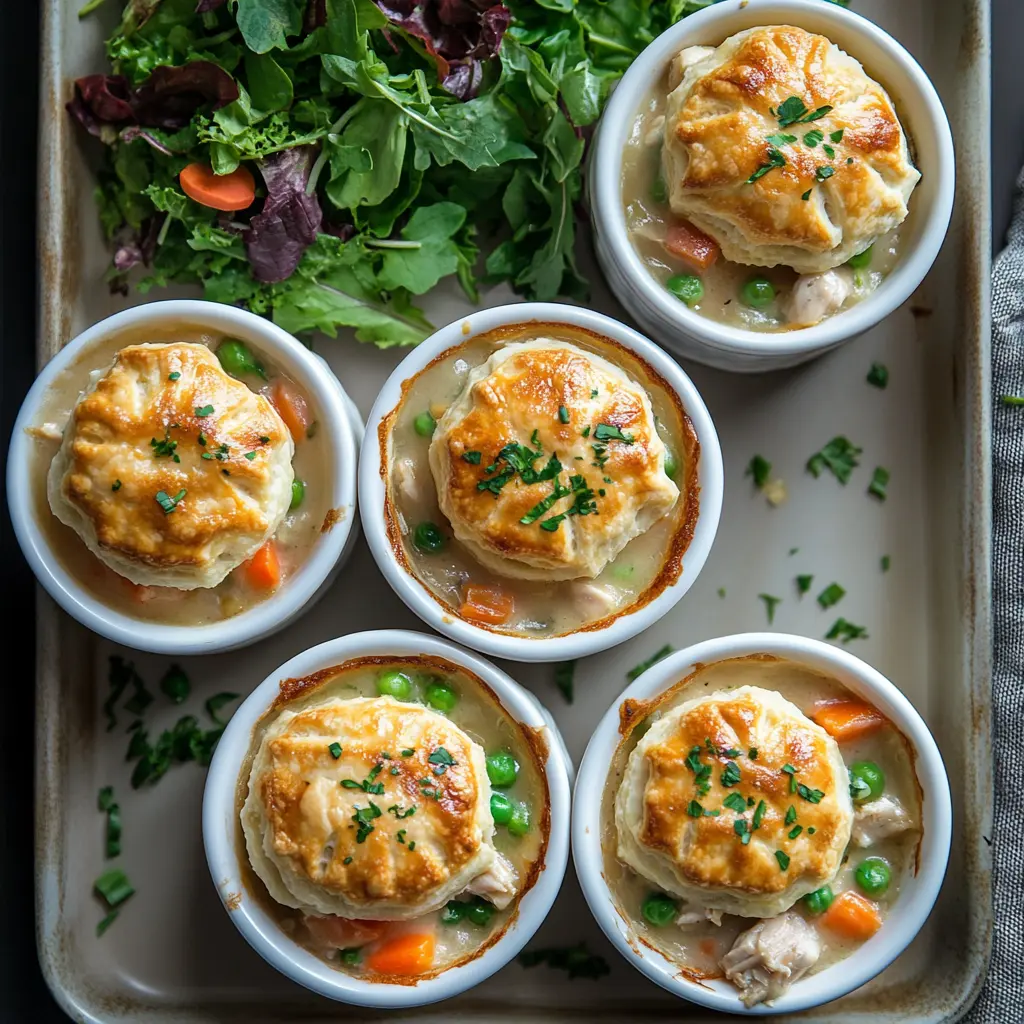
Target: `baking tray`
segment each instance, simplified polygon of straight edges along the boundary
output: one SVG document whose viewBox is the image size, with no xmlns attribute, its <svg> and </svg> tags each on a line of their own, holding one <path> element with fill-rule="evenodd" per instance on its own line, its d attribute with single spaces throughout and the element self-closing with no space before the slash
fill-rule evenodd
<svg viewBox="0 0 1024 1024">
<path fill-rule="evenodd" d="M 867 335 L 810 365 L 769 375 L 742 377 L 687 365 L 718 425 L 726 462 L 726 500 L 717 543 L 694 589 L 663 621 L 628 643 L 578 664 L 576 704 L 567 707 L 553 685 L 550 666 L 503 666 L 551 707 L 577 762 L 597 721 L 625 684 L 625 670 L 668 642 L 677 647 L 707 637 L 766 626 L 761 592 L 783 596 L 772 628 L 821 637 L 838 613 L 867 626 L 871 637 L 850 647 L 894 680 L 924 714 L 946 759 L 953 791 L 955 836 L 947 882 L 929 923 L 906 953 L 873 982 L 842 1000 L 801 1015 L 806 1021 L 951 1021 L 966 1012 L 984 978 L 991 933 L 991 772 L 989 563 L 989 65 L 987 0 L 854 0 L 855 8 L 890 31 L 923 63 L 948 106 L 958 150 L 958 199 L 949 237 L 934 270 L 912 301 Z M 39 957 L 48 983 L 64 1009 L 79 1021 L 327 1020 L 373 1016 L 316 998 L 282 978 L 251 951 L 229 922 L 207 873 L 199 830 L 203 771 L 195 765 L 177 766 L 152 791 L 132 792 L 125 757 L 127 717 L 109 734 L 101 711 L 110 645 L 87 634 L 38 591 L 36 896 Z M 107 258 L 91 203 L 88 145 L 62 111 L 73 77 L 101 68 L 102 39 L 116 11 L 77 22 L 78 0 L 44 3 L 39 224 L 41 280 L 38 356 L 41 364 L 84 327 L 129 301 L 108 297 L 100 280 Z M 612 966 L 602 981 L 572 980 L 541 966 L 528 971 L 514 963 L 463 997 L 395 1019 L 521 1020 L 711 1018 L 708 1012 L 673 999 L 640 976 L 609 947 L 586 909 L 571 870 L 555 909 L 533 943 L 554 946 L 584 940 Z M 298 625 L 240 653 L 185 660 L 194 691 L 184 708 L 171 706 L 155 687 L 166 660 L 130 654 L 158 697 L 145 716 L 151 728 L 162 729 L 220 689 L 246 693 L 293 653 L 340 633 L 379 627 L 421 628 L 380 576 L 363 542 L 327 597 Z M 102 816 L 96 811 L 97 788 L 113 783 L 124 811 L 123 865 L 139 890 L 102 940 L 93 933 L 102 912 L 89 890 L 103 868 Z M 381 352 L 344 338 L 317 344 L 365 415 L 401 351 Z M 862 465 L 847 488 L 803 472 L 808 454 L 839 433 L 863 447 Z M 789 490 L 786 504 L 772 509 L 744 478 L 743 469 L 755 451 L 769 459 Z M 849 592 L 840 607 L 821 613 L 811 597 L 798 601 L 792 579 L 799 572 L 841 582 Z M 603 288 L 584 233 L 578 249 L 599 309 L 623 316 Z M 470 312 L 455 293 L 434 298 L 427 312 L 440 324 Z M 863 493 L 874 465 L 887 465 L 893 476 L 884 505 Z M 863 379 L 872 360 L 885 361 L 892 375 L 886 392 L 868 387 Z M 489 291 L 487 305 L 508 300 L 507 291 Z M 878 568 L 883 554 L 892 556 L 888 574 Z"/>
</svg>

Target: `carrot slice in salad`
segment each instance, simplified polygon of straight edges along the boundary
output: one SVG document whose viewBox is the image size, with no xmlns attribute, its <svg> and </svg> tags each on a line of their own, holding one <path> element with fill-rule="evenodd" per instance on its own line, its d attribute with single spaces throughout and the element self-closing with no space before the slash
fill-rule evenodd
<svg viewBox="0 0 1024 1024">
<path fill-rule="evenodd" d="M 433 965 L 435 950 L 435 939 L 432 933 L 405 933 L 385 941 L 369 954 L 365 961 L 367 967 L 374 972 L 387 975 L 410 976 L 424 973 Z"/>
<path fill-rule="evenodd" d="M 687 262 L 696 269 L 702 271 L 706 270 L 716 262 L 721 251 L 716 241 L 687 221 L 677 221 L 668 230 L 663 243 L 666 250 L 672 255 Z"/>
<path fill-rule="evenodd" d="M 857 941 L 866 941 L 881 927 L 882 921 L 877 905 L 851 890 L 839 894 L 821 919 L 824 926 L 844 937 Z"/>
<path fill-rule="evenodd" d="M 887 720 L 877 709 L 862 701 L 850 699 L 841 699 L 821 702 L 813 707 L 809 716 L 839 742 L 851 741 L 873 733 L 886 724 Z"/>
<path fill-rule="evenodd" d="M 463 602 L 460 608 L 460 615 L 467 620 L 493 625 L 503 624 L 508 621 L 514 610 L 514 598 L 497 587 L 475 584 L 466 584 L 463 593 Z"/>
<path fill-rule="evenodd" d="M 199 163 L 193 163 L 186 166 L 179 174 L 179 182 L 186 195 L 201 205 L 221 211 L 235 211 L 245 209 L 252 204 L 255 198 L 255 182 L 252 174 L 246 167 L 240 166 L 228 174 L 217 176 L 209 166 Z"/>
</svg>

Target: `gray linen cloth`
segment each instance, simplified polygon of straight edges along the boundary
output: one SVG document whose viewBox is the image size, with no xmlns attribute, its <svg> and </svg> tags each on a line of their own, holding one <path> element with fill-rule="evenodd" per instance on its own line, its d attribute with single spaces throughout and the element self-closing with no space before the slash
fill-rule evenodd
<svg viewBox="0 0 1024 1024">
<path fill-rule="evenodd" d="M 1021 841 L 1021 826 L 1024 821 L 1024 575 L 1024 406 L 1007 405 L 1002 396 L 1024 396 L 1024 169 L 1018 178 L 1013 219 L 1005 248 L 994 263 L 992 285 L 993 342 L 992 365 L 993 409 L 993 579 L 994 673 L 992 702 L 998 770 L 995 774 L 995 807 L 993 829 L 995 924 L 991 967 L 980 997 L 965 1019 L 972 1024 L 1008 1024 L 1024 1019 L 1024 845 Z"/>
</svg>

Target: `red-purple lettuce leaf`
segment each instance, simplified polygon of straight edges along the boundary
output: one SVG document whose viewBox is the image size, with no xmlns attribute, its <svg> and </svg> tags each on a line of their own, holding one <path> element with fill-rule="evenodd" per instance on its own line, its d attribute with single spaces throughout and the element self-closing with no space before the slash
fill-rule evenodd
<svg viewBox="0 0 1024 1024">
<path fill-rule="evenodd" d="M 134 114 L 130 101 L 130 88 L 124 76 L 95 74 L 79 78 L 75 82 L 73 99 L 66 104 L 66 109 L 90 134 L 101 136 L 101 125 L 126 123 L 134 120 Z"/>
<path fill-rule="evenodd" d="M 140 125 L 172 129 L 184 127 L 199 107 L 209 104 L 216 110 L 236 100 L 239 95 L 238 86 L 230 74 L 213 62 L 198 60 L 179 66 L 160 66 L 155 68 L 149 78 L 134 91 L 132 106 L 136 120 Z"/>
</svg>

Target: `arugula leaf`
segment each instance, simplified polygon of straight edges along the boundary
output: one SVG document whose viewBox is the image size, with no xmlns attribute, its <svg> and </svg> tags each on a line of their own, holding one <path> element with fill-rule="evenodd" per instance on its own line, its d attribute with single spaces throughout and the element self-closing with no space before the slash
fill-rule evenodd
<svg viewBox="0 0 1024 1024">
<path fill-rule="evenodd" d="M 396 247 L 384 250 L 383 268 L 378 280 L 380 287 L 388 290 L 403 287 L 413 294 L 421 294 L 433 288 L 442 277 L 457 272 L 460 255 L 458 247 L 452 239 L 465 222 L 466 210 L 455 203 L 443 202 L 426 207 L 420 207 L 412 216 L 400 234 L 406 245 L 397 242 L 387 243 Z"/>
<path fill-rule="evenodd" d="M 272 49 L 287 49 L 287 36 L 298 35 L 302 25 L 302 5 L 296 0 L 237 0 L 236 17 L 239 29 L 247 46 L 257 54 L 263 54 Z"/>
</svg>

